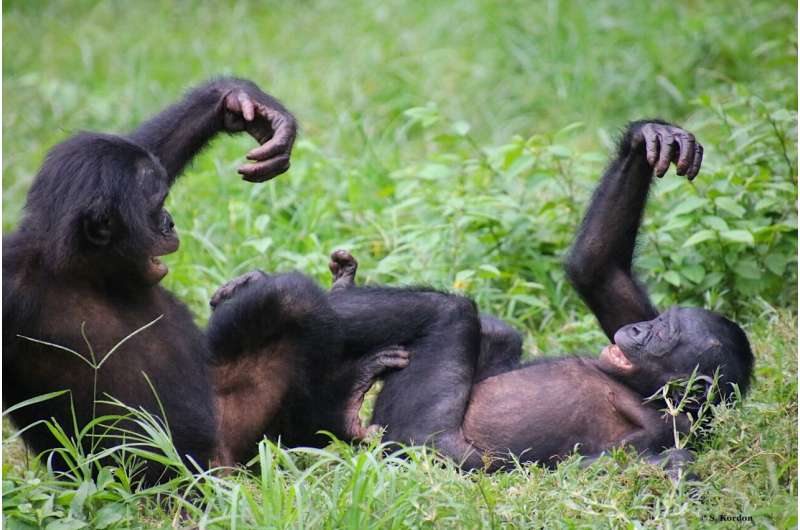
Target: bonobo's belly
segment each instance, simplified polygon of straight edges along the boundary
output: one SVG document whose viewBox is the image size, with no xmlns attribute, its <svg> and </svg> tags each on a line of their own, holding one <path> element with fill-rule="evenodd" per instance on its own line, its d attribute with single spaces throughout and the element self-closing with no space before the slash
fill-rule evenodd
<svg viewBox="0 0 800 530">
<path fill-rule="evenodd" d="M 553 463 L 571 453 L 579 443 L 579 452 L 583 454 L 597 453 L 613 445 L 636 428 L 619 413 L 615 406 L 617 399 L 630 399 L 629 391 L 600 372 L 586 361 L 577 357 L 532 365 L 491 377 L 477 384 L 473 389 L 463 425 L 465 436 L 479 448 L 500 457 L 511 452 L 523 461 L 538 461 L 544 464 Z"/>
</svg>

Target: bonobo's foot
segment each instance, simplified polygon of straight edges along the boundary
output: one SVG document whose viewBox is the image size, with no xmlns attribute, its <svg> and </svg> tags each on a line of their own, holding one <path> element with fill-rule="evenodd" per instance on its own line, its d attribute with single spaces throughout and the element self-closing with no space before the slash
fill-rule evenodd
<svg viewBox="0 0 800 530">
<path fill-rule="evenodd" d="M 666 173 L 671 162 L 675 162 L 678 175 L 687 176 L 689 180 L 693 180 L 699 172 L 703 157 L 703 147 L 695 138 L 693 134 L 679 127 L 655 120 L 651 121 L 632 122 L 629 126 L 630 144 L 633 149 L 643 146 L 648 164 L 654 169 L 655 176 L 662 177 Z"/>
<path fill-rule="evenodd" d="M 332 274 L 333 280 L 331 291 L 348 288 L 354 286 L 355 282 L 355 277 L 358 265 L 357 260 L 347 251 L 342 249 L 338 249 L 331 254 L 331 261 L 329 264 L 329 268 Z"/>
<path fill-rule="evenodd" d="M 663 468 L 672 483 L 677 484 L 681 479 L 691 481 L 698 481 L 699 477 L 695 474 L 688 471 L 687 468 L 695 460 L 693 455 L 689 450 L 676 448 L 663 451 L 656 455 L 650 455 L 645 458 L 645 461 L 650 464 L 657 465 Z"/>
<path fill-rule="evenodd" d="M 235 293 L 235 291 L 251 282 L 264 277 L 266 275 L 261 271 L 251 271 L 227 282 L 216 291 L 209 302 L 210 306 L 214 309 L 221 303 L 231 298 Z"/>
<path fill-rule="evenodd" d="M 381 428 L 376 425 L 365 427 L 361 425 L 359 414 L 366 394 L 377 379 L 388 371 L 405 368 L 410 362 L 410 352 L 398 346 L 391 346 L 363 359 L 357 366 L 358 373 L 355 378 L 355 382 L 345 408 L 344 417 L 346 436 L 352 439 L 360 440 L 370 437 Z"/>
</svg>

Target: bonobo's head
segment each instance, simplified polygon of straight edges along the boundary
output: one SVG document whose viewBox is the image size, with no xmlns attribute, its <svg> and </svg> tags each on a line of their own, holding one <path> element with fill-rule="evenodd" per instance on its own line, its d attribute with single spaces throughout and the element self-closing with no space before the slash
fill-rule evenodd
<svg viewBox="0 0 800 530">
<path fill-rule="evenodd" d="M 122 137 L 103 134 L 81 133 L 54 147 L 49 153 L 28 194 L 26 213 L 19 230 L 35 234 L 35 240 L 41 242 L 41 253 L 45 263 L 53 272 L 80 275 L 105 284 L 110 280 L 120 287 L 124 284 L 157 284 L 167 273 L 167 267 L 156 258 L 177 251 L 179 241 L 171 216 L 163 207 L 168 191 L 166 172 L 157 159 L 141 147 Z"/>
<path fill-rule="evenodd" d="M 685 308 L 673 307 L 653 320 L 628 325 L 619 329 L 614 336 L 615 343 L 605 348 L 600 358 L 600 368 L 613 375 L 644 395 L 649 396 L 671 380 L 689 377 L 697 365 L 699 374 L 712 378 L 719 367 L 719 391 L 725 399 L 733 393 L 732 384 L 736 383 L 743 394 L 747 391 L 752 373 L 754 358 L 746 335 L 737 324 L 713 312 L 698 308 Z"/>
</svg>

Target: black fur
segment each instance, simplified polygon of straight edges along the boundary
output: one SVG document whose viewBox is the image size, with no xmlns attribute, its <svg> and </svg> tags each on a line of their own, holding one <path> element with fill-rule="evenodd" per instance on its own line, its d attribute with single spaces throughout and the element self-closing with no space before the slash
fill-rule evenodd
<svg viewBox="0 0 800 530">
<path fill-rule="evenodd" d="M 730 382 L 746 392 L 752 374 L 753 356 L 743 330 L 729 320 L 700 309 L 675 308 L 660 315 L 632 272 L 633 252 L 654 168 L 644 155 L 656 136 L 680 138 L 660 145 L 666 152 L 652 164 L 664 172 L 668 161 L 683 160 L 678 145 L 692 147 L 699 157 L 679 165 L 678 173 L 694 178 L 703 154 L 689 133 L 659 120 L 632 122 L 621 140 L 617 155 L 606 171 L 594 195 L 566 264 L 567 274 L 612 341 L 616 341 L 630 362 L 629 370 L 611 364 L 608 349 L 600 359 L 581 357 L 548 358 L 519 366 L 522 342 L 518 333 L 498 319 L 479 316 L 473 303 L 465 298 L 423 289 L 395 289 L 384 287 L 351 288 L 352 277 L 329 295 L 328 303 L 339 320 L 345 355 L 359 356 L 390 344 L 399 344 L 413 354 L 408 368 L 388 375 L 375 406 L 374 422 L 385 427 L 388 440 L 410 443 L 430 443 L 468 469 L 484 466 L 481 452 L 495 458 L 492 470 L 506 465 L 509 451 L 521 460 L 551 464 L 578 448 L 582 454 L 595 455 L 615 446 L 628 445 L 647 453 L 658 453 L 672 443 L 672 425 L 658 410 L 658 405 L 643 400 L 669 380 L 688 377 L 696 365 L 703 376 L 712 376 L 718 367 L 722 374 L 723 394 L 730 394 Z M 679 418 L 678 429 L 688 428 L 688 418 Z M 250 327 L 242 333 L 269 334 Z M 258 324 L 256 328 L 273 329 L 266 324 Z"/>
<path fill-rule="evenodd" d="M 20 226 L 3 240 L 3 401 L 6 406 L 49 392 L 70 389 L 79 427 L 91 420 L 93 399 L 93 370 L 68 352 L 30 341 L 23 336 L 70 348 L 89 358 L 81 326 L 99 360 L 129 333 L 163 315 L 160 321 L 125 342 L 99 370 L 96 397 L 107 395 L 160 416 L 159 406 L 143 376 L 150 376 L 163 406 L 178 452 L 204 466 L 213 457 L 216 444 L 216 427 L 208 364 L 210 355 L 206 340 L 187 308 L 157 283 L 167 270 L 150 259 L 176 250 L 178 243 L 171 218 L 162 206 L 170 187 L 183 168 L 212 137 L 226 129 L 225 97 L 233 91 L 245 91 L 251 98 L 284 113 L 283 120 L 294 121 L 281 105 L 246 80 L 218 79 L 190 91 L 183 100 L 148 121 L 128 136 L 81 132 L 50 150 L 29 192 Z M 70 397 L 65 396 L 12 412 L 12 420 L 21 428 L 41 419 L 54 418 L 61 426 L 71 431 Z M 25 441 L 36 453 L 59 446 L 43 426 L 24 431 Z M 151 465 L 145 475 L 151 483 L 163 477 L 161 466 Z M 121 412 L 100 406 L 96 415 Z M 56 467 L 63 469 L 67 464 L 56 458 Z M 104 448 L 116 442 L 106 439 Z"/>
</svg>

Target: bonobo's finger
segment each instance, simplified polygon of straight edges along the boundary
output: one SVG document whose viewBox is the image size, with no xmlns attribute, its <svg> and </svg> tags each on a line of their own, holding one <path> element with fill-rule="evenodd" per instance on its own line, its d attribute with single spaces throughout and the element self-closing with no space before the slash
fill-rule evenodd
<svg viewBox="0 0 800 530">
<path fill-rule="evenodd" d="M 645 141 L 646 158 L 651 168 L 655 165 L 658 158 L 658 142 L 652 127 L 645 125 L 642 129 L 642 133 Z"/>
<path fill-rule="evenodd" d="M 275 158 L 262 162 L 244 165 L 238 168 L 238 172 L 243 176 L 244 180 L 252 182 L 263 182 L 283 173 L 289 169 L 290 164 L 288 155 L 282 155 Z"/>
<path fill-rule="evenodd" d="M 294 124 L 283 115 L 261 104 L 257 104 L 257 108 L 260 115 L 265 118 L 271 129 L 274 132 L 270 138 L 263 138 L 259 140 L 262 144 L 248 152 L 247 158 L 253 160 L 265 160 L 281 153 L 289 153 L 296 133 L 294 129 Z"/>
<path fill-rule="evenodd" d="M 245 120 L 249 122 L 253 120 L 255 116 L 255 110 L 254 105 L 252 101 L 247 94 L 243 92 L 239 92 L 237 95 L 237 98 L 240 105 L 242 114 Z"/>
<path fill-rule="evenodd" d="M 660 151 L 658 161 L 655 166 L 654 171 L 656 176 L 660 178 L 666 173 L 669 167 L 672 156 L 674 138 L 671 133 L 662 130 L 658 135 Z"/>
<path fill-rule="evenodd" d="M 381 352 L 379 355 L 378 361 L 383 368 L 390 369 L 399 369 L 407 367 L 410 361 L 410 355 L 408 351 L 399 348 Z"/>
<path fill-rule="evenodd" d="M 691 166 L 695 152 L 695 137 L 690 133 L 676 135 L 676 140 L 679 147 L 679 156 L 676 165 L 676 171 L 678 175 L 683 176 Z"/>
<path fill-rule="evenodd" d="M 240 100 L 235 93 L 231 92 L 225 96 L 225 108 L 230 111 L 236 113 L 240 113 L 242 109 Z"/>
<path fill-rule="evenodd" d="M 251 271 L 227 282 L 216 290 L 209 303 L 213 309 L 222 302 L 232 297 L 236 290 L 245 285 L 255 278 L 259 278 L 263 273 L 259 271 Z"/>
<path fill-rule="evenodd" d="M 702 163 L 704 148 L 699 142 L 695 142 L 695 150 L 693 159 L 692 164 L 686 174 L 686 175 L 691 182 L 697 175 L 700 169 Z"/>
</svg>

